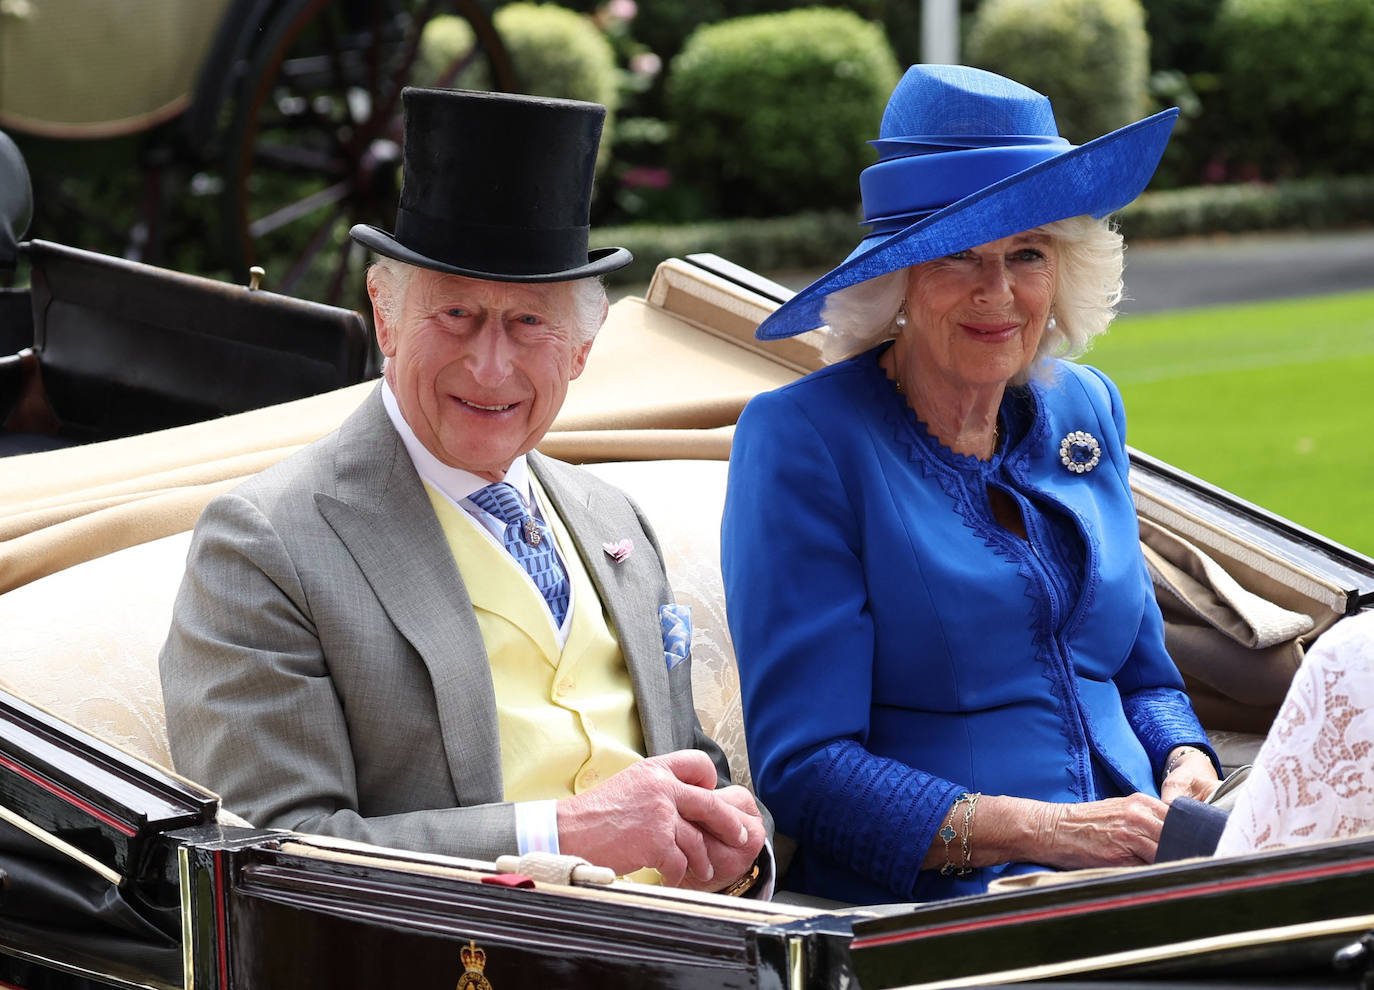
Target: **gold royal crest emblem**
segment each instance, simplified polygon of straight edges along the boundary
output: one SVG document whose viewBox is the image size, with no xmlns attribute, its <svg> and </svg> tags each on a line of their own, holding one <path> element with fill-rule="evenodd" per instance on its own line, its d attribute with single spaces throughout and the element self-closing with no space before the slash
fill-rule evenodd
<svg viewBox="0 0 1374 990">
<path fill-rule="evenodd" d="M 485 976 L 484 971 L 486 960 L 486 954 L 484 950 L 476 946 L 474 941 L 470 939 L 469 946 L 461 949 L 460 956 L 465 968 L 456 985 L 456 990 L 493 990 L 492 986 Z"/>
</svg>

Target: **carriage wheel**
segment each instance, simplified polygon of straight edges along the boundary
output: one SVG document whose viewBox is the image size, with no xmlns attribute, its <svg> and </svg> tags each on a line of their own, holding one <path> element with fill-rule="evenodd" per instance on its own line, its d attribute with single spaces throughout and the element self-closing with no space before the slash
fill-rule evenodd
<svg viewBox="0 0 1374 990">
<path fill-rule="evenodd" d="M 399 189 L 402 128 L 400 89 L 409 84 L 509 91 L 517 88 L 509 58 L 479 0 L 305 0 L 270 24 L 249 68 L 225 146 L 223 205 L 229 262 L 240 279 L 256 264 L 267 270 L 265 289 L 369 312 L 363 283 L 366 252 L 348 238 L 348 231 L 354 223 L 371 223 L 392 231 Z"/>
</svg>

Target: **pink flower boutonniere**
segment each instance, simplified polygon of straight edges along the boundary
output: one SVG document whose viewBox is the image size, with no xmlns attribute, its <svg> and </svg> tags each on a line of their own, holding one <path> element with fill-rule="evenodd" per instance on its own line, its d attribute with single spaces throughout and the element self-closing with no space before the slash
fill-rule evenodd
<svg viewBox="0 0 1374 990">
<path fill-rule="evenodd" d="M 633 542 L 628 538 L 624 538 L 616 542 L 605 542 L 602 544 L 604 552 L 618 563 L 622 562 L 629 556 L 633 549 Z"/>
</svg>

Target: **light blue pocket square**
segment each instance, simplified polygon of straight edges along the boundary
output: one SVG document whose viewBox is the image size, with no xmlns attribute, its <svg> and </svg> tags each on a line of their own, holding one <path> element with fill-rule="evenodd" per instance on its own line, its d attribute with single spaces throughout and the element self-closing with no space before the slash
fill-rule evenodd
<svg viewBox="0 0 1374 990">
<path fill-rule="evenodd" d="M 690 653 L 692 632 L 692 610 L 690 606 L 671 603 L 660 606 L 660 617 L 666 666 L 670 671 L 688 657 Z"/>
</svg>

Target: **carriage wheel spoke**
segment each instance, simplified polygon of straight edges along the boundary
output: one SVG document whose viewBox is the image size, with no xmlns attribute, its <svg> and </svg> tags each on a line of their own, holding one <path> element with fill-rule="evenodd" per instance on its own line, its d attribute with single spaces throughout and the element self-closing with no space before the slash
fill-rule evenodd
<svg viewBox="0 0 1374 990">
<path fill-rule="evenodd" d="M 250 223 L 249 234 L 255 239 L 263 237 L 316 211 L 322 207 L 343 202 L 349 196 L 354 184 L 351 178 L 337 183 L 297 201 L 280 208 Z"/>
<path fill-rule="evenodd" d="M 322 223 L 318 225 L 305 248 L 301 252 L 288 271 L 281 284 L 284 291 L 292 290 L 309 270 L 316 257 L 320 255 L 330 238 L 338 223 L 346 214 L 346 204 L 340 203 L 332 209 Z"/>
</svg>

